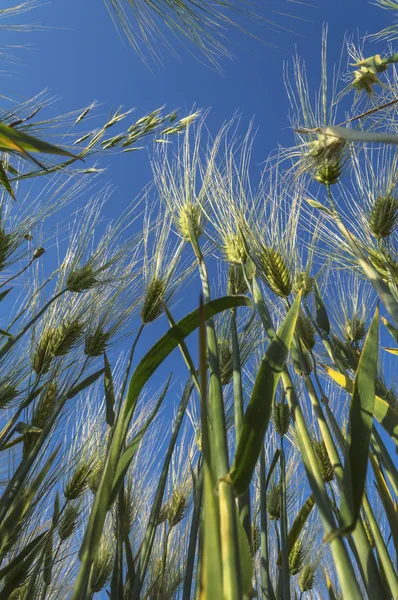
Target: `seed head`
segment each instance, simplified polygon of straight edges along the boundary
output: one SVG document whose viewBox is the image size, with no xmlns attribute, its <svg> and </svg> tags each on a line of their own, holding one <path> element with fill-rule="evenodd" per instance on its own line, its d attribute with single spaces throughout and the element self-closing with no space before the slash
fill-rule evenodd
<svg viewBox="0 0 398 600">
<path fill-rule="evenodd" d="M 318 167 L 314 175 L 314 179 L 320 183 L 324 185 L 333 185 L 337 183 L 340 178 L 342 170 L 342 165 L 340 161 L 335 163 L 326 163 Z"/>
<path fill-rule="evenodd" d="M 327 451 L 325 443 L 323 440 L 314 440 L 313 445 L 319 469 L 324 482 L 330 482 L 334 479 L 335 475 L 334 470 Z"/>
<path fill-rule="evenodd" d="M 272 291 L 279 296 L 286 298 L 290 295 L 292 288 L 292 282 L 290 273 L 285 261 L 281 254 L 272 248 L 262 247 L 260 251 L 257 253 L 256 260 L 260 275 L 262 276 L 265 282 Z"/>
<path fill-rule="evenodd" d="M 233 370 L 232 351 L 231 342 L 227 339 L 218 339 L 218 350 L 220 369 L 221 377 L 221 381 L 222 385 L 227 385 L 231 380 L 233 376 Z"/>
<path fill-rule="evenodd" d="M 335 184 L 341 176 L 344 149 L 346 144 L 345 141 L 337 137 L 320 133 L 317 138 L 309 143 L 309 149 L 304 159 L 304 170 L 308 170 L 313 173 L 314 178 L 319 182 L 323 184 Z"/>
<path fill-rule="evenodd" d="M 253 557 L 255 556 L 258 551 L 260 547 L 261 537 L 261 532 L 259 526 L 255 523 L 252 524 L 251 533 L 251 552 Z"/>
<path fill-rule="evenodd" d="M 33 358 L 33 368 L 37 374 L 44 374 L 48 372 L 53 358 L 65 355 L 77 344 L 83 329 L 83 325 L 76 320 L 72 321 L 67 321 L 55 328 L 48 329 L 42 333 Z"/>
<path fill-rule="evenodd" d="M 297 320 L 296 331 L 304 345 L 307 350 L 312 350 L 315 345 L 315 331 L 312 325 L 309 317 L 307 317 L 301 313 Z"/>
<path fill-rule="evenodd" d="M 85 492 L 88 487 L 88 482 L 91 470 L 91 465 L 83 461 L 78 464 L 71 477 L 67 483 L 64 490 L 64 496 L 69 500 L 73 500 L 78 498 Z"/>
<path fill-rule="evenodd" d="M 101 591 L 109 580 L 112 572 L 114 553 L 113 549 L 109 543 L 103 536 L 94 560 L 91 573 L 90 581 L 91 593 L 97 593 Z"/>
<path fill-rule="evenodd" d="M 145 324 L 150 323 L 157 319 L 162 314 L 163 310 L 162 300 L 166 290 L 166 284 L 164 280 L 155 276 L 149 282 L 146 288 L 145 295 L 140 315 L 143 323 Z"/>
<path fill-rule="evenodd" d="M 273 422 L 276 432 L 282 437 L 286 434 L 289 428 L 290 422 L 290 413 L 289 406 L 282 401 L 280 402 L 275 401 L 273 409 Z"/>
<path fill-rule="evenodd" d="M 294 544 L 289 553 L 289 560 L 288 558 L 289 566 L 289 575 L 293 576 L 300 572 L 303 567 L 303 565 L 305 558 L 305 554 L 303 545 L 301 540 L 299 538 Z"/>
<path fill-rule="evenodd" d="M 385 283 L 392 283 L 396 284 L 398 281 L 398 263 L 384 247 L 382 250 L 372 250 L 369 254 L 370 261 L 379 273 Z"/>
<path fill-rule="evenodd" d="M 279 520 L 281 515 L 281 506 L 280 497 L 281 489 L 279 484 L 272 487 L 267 493 L 266 506 L 271 520 Z"/>
<path fill-rule="evenodd" d="M 305 298 L 307 296 L 312 292 L 314 285 L 314 278 L 310 276 L 307 271 L 303 271 L 296 273 L 292 289 L 296 295 L 300 290 Z"/>
<path fill-rule="evenodd" d="M 30 585 L 29 581 L 13 590 L 9 597 L 9 600 L 28 600 L 28 599 L 27 595 L 29 590 Z M 34 586 L 33 590 L 31 590 L 34 595 L 36 586 Z"/>
<path fill-rule="evenodd" d="M 225 235 L 223 239 L 223 248 L 222 248 L 226 261 L 232 264 L 237 264 L 241 265 L 246 263 L 248 256 L 247 257 L 246 247 L 242 239 L 242 237 L 240 233 L 235 234 L 231 234 Z"/>
<path fill-rule="evenodd" d="M 191 228 L 196 238 L 199 239 L 203 233 L 202 220 L 202 211 L 199 203 L 188 202 L 180 207 L 176 216 L 176 224 L 179 232 L 185 240 L 189 242 L 191 240 L 190 229 Z"/>
<path fill-rule="evenodd" d="M 291 351 L 291 355 L 294 368 L 295 371 L 299 376 L 308 375 L 311 373 L 313 368 L 313 364 L 309 353 L 306 348 L 302 348 L 302 351 L 299 353 L 295 347 L 292 347 Z"/>
<path fill-rule="evenodd" d="M 55 333 L 55 329 L 50 329 L 42 333 L 41 337 L 37 346 L 33 357 L 32 364 L 33 368 L 37 374 L 44 374 L 48 372 L 52 360 L 54 355 L 52 350 Z"/>
<path fill-rule="evenodd" d="M 72 292 L 80 293 L 92 288 L 97 284 L 97 280 L 93 272 L 93 268 L 90 264 L 86 264 L 86 265 L 78 269 L 71 271 L 68 275 L 66 282 L 66 289 Z"/>
<path fill-rule="evenodd" d="M 346 320 L 344 326 L 344 336 L 347 341 L 351 343 L 356 343 L 360 341 L 365 337 L 366 333 L 365 320 L 354 314 L 352 318 Z"/>
<path fill-rule="evenodd" d="M 19 394 L 19 392 L 15 386 L 6 382 L 0 383 L 0 409 L 4 408 L 10 404 Z"/>
<path fill-rule="evenodd" d="M 80 511 L 79 505 L 71 503 L 68 503 L 65 509 L 58 525 L 58 532 L 60 540 L 64 541 L 73 535 L 77 527 Z"/>
<path fill-rule="evenodd" d="M 340 161 L 345 143 L 345 141 L 335 136 L 322 133 L 319 133 L 316 140 L 313 140 L 310 144 L 309 155 L 321 164 L 326 165 L 334 165 Z"/>
<path fill-rule="evenodd" d="M 93 333 L 91 333 L 86 336 L 84 352 L 87 356 L 92 357 L 101 356 L 105 350 L 108 342 L 111 336 L 109 332 L 108 333 L 104 332 L 102 327 L 98 326 Z"/>
<path fill-rule="evenodd" d="M 12 238 L 11 234 L 6 234 L 3 228 L 0 226 L 0 270 L 4 269 L 6 262 L 12 248 Z"/>
<path fill-rule="evenodd" d="M 378 196 L 375 200 L 369 216 L 369 228 L 376 238 L 386 238 L 390 236 L 396 228 L 398 221 L 398 203 L 396 199 L 390 195 L 385 196 Z"/>
<path fill-rule="evenodd" d="M 51 381 L 44 389 L 41 394 L 38 402 L 33 413 L 31 421 L 32 425 L 38 428 L 43 429 L 48 422 L 52 415 L 54 410 L 57 393 L 58 389 L 56 381 Z"/>
<path fill-rule="evenodd" d="M 176 488 L 173 492 L 171 496 L 167 501 L 160 511 L 158 523 L 160 523 L 167 520 L 171 528 L 175 526 L 184 518 L 187 505 L 187 495 L 185 490 L 181 488 L 180 489 Z"/>
<path fill-rule="evenodd" d="M 36 260 L 40 257 L 45 253 L 45 249 L 41 247 L 37 247 L 39 248 L 36 248 L 33 254 L 32 260 Z"/>
<path fill-rule="evenodd" d="M 310 591 L 314 587 L 315 581 L 315 569 L 313 565 L 308 563 L 303 566 L 298 581 L 300 588 L 302 592 Z"/>
<path fill-rule="evenodd" d="M 366 66 L 361 66 L 360 68 L 354 71 L 354 80 L 351 85 L 358 91 L 365 91 L 371 97 L 373 90 L 373 85 L 382 85 L 379 79 L 372 69 Z"/>
<path fill-rule="evenodd" d="M 88 477 L 87 483 L 89 488 L 94 495 L 97 492 L 102 474 L 103 470 L 104 462 L 104 458 L 99 456 L 91 457 L 91 468 Z"/>
</svg>

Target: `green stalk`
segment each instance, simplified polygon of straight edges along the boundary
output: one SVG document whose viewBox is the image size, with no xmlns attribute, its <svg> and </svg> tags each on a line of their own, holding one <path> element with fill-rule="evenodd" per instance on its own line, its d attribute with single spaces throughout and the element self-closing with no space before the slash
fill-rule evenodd
<svg viewBox="0 0 398 600">
<path fill-rule="evenodd" d="M 367 496 L 366 491 L 363 497 L 363 504 L 366 516 L 375 542 L 375 546 L 389 586 L 393 599 L 398 598 L 398 581 L 396 571 L 392 563 L 391 558 L 385 543 Z"/>
<path fill-rule="evenodd" d="M 241 371 L 241 366 L 238 335 L 236 317 L 236 309 L 231 309 L 231 326 L 232 348 L 233 374 L 234 409 L 236 444 L 237 448 L 241 433 L 244 414 L 243 395 Z M 239 516 L 248 539 L 251 546 L 251 511 L 250 488 L 244 494 L 238 497 L 238 508 Z"/>
<path fill-rule="evenodd" d="M 193 387 L 190 378 L 185 387 L 174 422 L 171 436 L 160 476 L 147 527 L 141 549 L 133 586 L 131 596 L 133 600 L 139 600 L 150 558 L 152 550 L 160 511 L 162 504 L 164 492 L 166 485 L 169 468 L 175 446 L 182 423 L 189 398 L 192 392 Z"/>
<path fill-rule="evenodd" d="M 267 487 L 266 476 L 266 468 L 265 451 L 263 446 L 260 456 L 260 505 L 261 541 L 261 560 L 260 565 L 261 587 L 261 600 L 275 600 L 275 596 L 270 576 L 269 565 L 268 538 L 268 530 L 266 502 Z"/>
<path fill-rule="evenodd" d="M 286 473 L 285 456 L 283 446 L 283 437 L 281 437 L 280 468 L 281 490 L 280 492 L 281 496 L 281 543 L 282 565 L 282 596 L 283 600 L 290 600 L 290 585 L 289 562 L 289 551 L 288 532 L 287 511 L 286 500 L 287 496 L 286 481 Z"/>
<path fill-rule="evenodd" d="M 142 323 L 133 342 L 130 352 L 123 380 L 119 394 L 118 403 L 118 413 L 120 409 L 126 388 L 131 367 L 132 362 L 134 355 L 135 349 L 146 324 Z"/>
<path fill-rule="evenodd" d="M 221 550 L 223 566 L 223 588 L 225 597 L 229 600 L 241 600 L 242 596 L 239 553 L 239 548 L 235 502 L 232 486 L 222 479 L 229 473 L 229 465 L 228 448 L 223 396 L 216 335 L 213 319 L 208 319 L 206 330 L 210 379 L 209 400 L 209 411 L 212 430 L 212 439 L 214 446 L 211 450 L 212 454 L 211 460 L 215 467 L 218 484 L 220 515 Z M 189 222 L 189 230 L 191 243 L 198 262 L 198 266 L 202 283 L 203 294 L 205 302 L 210 302 L 210 288 L 206 265 L 195 233 L 191 222 Z"/>
<path fill-rule="evenodd" d="M 203 488 L 203 470 L 201 466 L 200 469 L 194 501 L 194 505 L 192 517 L 186 564 L 184 578 L 182 600 L 190 600 L 191 596 L 192 579 L 193 575 L 196 549 L 202 504 Z"/>
<path fill-rule="evenodd" d="M 193 381 L 197 390 L 200 395 L 201 389 L 196 367 L 188 349 L 186 342 L 182 341 L 179 345 L 180 352 L 188 368 Z M 166 303 L 163 303 L 164 310 L 167 317 L 169 321 L 171 327 L 176 325 L 176 322 L 173 317 Z"/>
<path fill-rule="evenodd" d="M 296 432 L 297 439 L 310 486 L 319 511 L 324 530 L 325 536 L 329 535 L 336 527 L 331 504 L 320 472 L 310 436 L 305 421 L 287 366 L 285 366 L 282 373 L 282 380 Z M 342 539 L 338 537 L 330 541 L 330 546 L 343 596 L 355 600 L 362 600 L 362 594 L 357 581 L 353 567 Z M 254 277 L 253 282 L 253 299 L 262 319 L 268 335 L 273 337 L 275 333 L 269 313 L 256 280 Z"/>
<path fill-rule="evenodd" d="M 377 457 L 383 466 L 392 488 L 396 496 L 398 497 L 398 473 L 390 454 L 387 449 L 376 427 L 377 426 L 373 426 L 372 437 L 372 445 L 375 453 Z"/>
</svg>

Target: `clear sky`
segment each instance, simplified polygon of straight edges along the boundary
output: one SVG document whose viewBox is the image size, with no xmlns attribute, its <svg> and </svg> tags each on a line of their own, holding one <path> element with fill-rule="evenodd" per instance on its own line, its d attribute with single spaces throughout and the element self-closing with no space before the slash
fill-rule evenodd
<svg viewBox="0 0 398 600">
<path fill-rule="evenodd" d="M 122 42 L 102 0 L 49 0 L 36 9 L 18 18 L 20 22 L 41 24 L 41 30 L 24 34 L 6 34 L 4 38 L 15 44 L 28 44 L 28 49 L 15 51 L 21 62 L 13 65 L 14 74 L 2 74 L 1 88 L 4 95 L 30 97 L 46 88 L 60 100 L 50 109 L 50 114 L 59 114 L 88 105 L 95 100 L 105 105 L 103 111 L 106 115 L 113 106 L 136 107 L 136 118 L 164 104 L 168 111 L 178 107 L 184 115 L 194 106 L 201 108 L 211 107 L 208 123 L 212 132 L 238 111 L 242 116 L 242 127 L 253 117 L 259 130 L 254 149 L 254 160 L 260 163 L 279 142 L 286 146 L 294 142 L 287 121 L 288 103 L 284 87 L 282 73 L 284 61 L 289 61 L 296 50 L 307 60 L 311 78 L 316 86 L 319 80 L 320 48 L 322 23 L 329 23 L 329 54 L 331 62 L 339 59 L 344 33 L 375 32 L 390 23 L 391 14 L 378 8 L 365 0 L 313 0 L 307 3 L 289 2 L 285 0 L 261 0 L 262 14 L 295 33 L 279 30 L 269 26 L 256 27 L 248 20 L 244 24 L 270 45 L 229 30 L 226 44 L 236 58 L 222 60 L 223 76 L 194 58 L 183 48 L 179 47 L 180 61 L 164 50 L 163 66 L 152 65 L 150 70 L 126 43 Z M 149 180 L 150 172 L 146 153 L 131 153 L 108 159 L 106 163 L 113 166 L 108 175 L 117 189 L 115 197 L 118 207 L 123 208 Z M 179 45 L 169 36 L 174 47 Z M 289 17 L 288 13 L 292 14 L 301 19 Z"/>
</svg>

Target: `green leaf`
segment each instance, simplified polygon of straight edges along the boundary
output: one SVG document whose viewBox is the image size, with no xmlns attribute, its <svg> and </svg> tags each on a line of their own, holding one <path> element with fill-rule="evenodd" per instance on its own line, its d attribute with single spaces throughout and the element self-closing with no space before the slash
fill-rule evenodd
<svg viewBox="0 0 398 600">
<path fill-rule="evenodd" d="M 10 182 L 8 178 L 8 176 L 4 168 L 4 164 L 3 161 L 0 161 L 0 182 L 13 199 L 16 201 L 16 197 L 15 196 Z"/>
<path fill-rule="evenodd" d="M 212 479 L 210 468 L 205 461 L 203 466 L 204 472 L 204 489 L 203 512 L 203 543 L 200 561 L 200 578 L 199 591 L 197 596 L 198 600 L 213 600 L 217 598 L 223 598 L 221 545 L 220 536 L 220 520 L 218 508 L 218 503 L 214 493 L 214 482 Z"/>
<path fill-rule="evenodd" d="M 138 449 L 143 437 L 156 415 L 165 397 L 169 387 L 171 376 L 170 374 L 163 390 L 151 414 L 144 425 L 127 446 L 120 458 L 118 464 L 114 479 L 111 502 L 111 506 L 115 499 L 130 465 Z"/>
<path fill-rule="evenodd" d="M 249 487 L 257 460 L 259 456 L 271 414 L 273 402 L 279 380 L 286 362 L 295 330 L 301 299 L 301 293 L 299 293 L 267 350 L 259 368 L 249 403 L 244 417 L 242 430 L 232 467 L 227 478 L 234 486 L 238 494 L 243 494 Z"/>
<path fill-rule="evenodd" d="M 79 393 L 90 386 L 98 379 L 104 374 L 104 370 L 103 368 L 90 375 L 75 386 L 68 391 L 66 395 L 66 399 L 71 399 Z"/>
<path fill-rule="evenodd" d="M 353 529 L 359 516 L 366 480 L 367 469 L 374 410 L 378 355 L 378 328 L 379 314 L 377 308 L 370 327 L 360 357 L 355 377 L 349 415 L 347 446 L 347 452 L 344 466 L 343 485 L 345 492 L 341 499 L 341 514 L 345 528 Z"/>
<path fill-rule="evenodd" d="M 314 292 L 316 312 L 316 322 L 319 328 L 327 334 L 331 333 L 330 332 L 330 324 L 325 306 L 321 297 L 318 285 L 315 281 Z"/>
<path fill-rule="evenodd" d="M 398 415 L 385 400 L 376 395 L 375 397 L 374 410 L 374 416 L 376 419 L 390 435 L 397 446 L 398 446 Z M 346 376 L 337 371 L 336 371 L 325 365 L 322 365 L 325 370 L 332 379 L 340 386 L 345 389 L 348 393 L 352 394 L 353 386 L 353 382 Z"/>
<path fill-rule="evenodd" d="M 51 583 L 52 577 L 53 562 L 53 531 L 51 531 L 46 545 L 45 550 L 43 570 L 43 580 L 48 587 Z"/>
<path fill-rule="evenodd" d="M 111 367 L 105 351 L 104 352 L 104 386 L 106 405 L 106 422 L 109 426 L 113 426 L 115 417 L 114 406 L 115 408 L 115 397 L 113 379 Z"/>
<path fill-rule="evenodd" d="M 386 347 L 382 349 L 394 355 L 398 355 L 398 348 L 389 348 Z"/>
<path fill-rule="evenodd" d="M 0 335 L 7 336 L 5 337 L 13 338 L 13 334 L 10 333 L 2 329 L 0 329 Z"/>
<path fill-rule="evenodd" d="M 3 292 L 0 293 L 0 302 L 5 298 L 12 289 L 13 288 L 8 288 L 8 289 L 3 291 Z"/>
<path fill-rule="evenodd" d="M 309 198 L 305 198 L 306 202 L 313 208 L 323 211 L 331 215 L 333 215 L 333 211 L 319 202 Z"/>
<path fill-rule="evenodd" d="M 33 137 L 13 128 L 0 123 L 0 150 L 18 152 L 24 154 L 31 152 L 43 153 L 78 158 L 68 151 L 56 146 L 43 141 L 37 138 Z"/>
<path fill-rule="evenodd" d="M 389 323 L 387 319 L 383 317 L 381 317 L 381 319 L 383 323 L 393 338 L 396 343 L 398 344 L 398 329 Z"/>
</svg>

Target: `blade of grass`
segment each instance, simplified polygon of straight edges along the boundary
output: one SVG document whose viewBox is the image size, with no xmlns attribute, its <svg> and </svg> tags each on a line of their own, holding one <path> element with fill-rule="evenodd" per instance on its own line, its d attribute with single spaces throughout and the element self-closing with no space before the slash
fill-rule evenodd
<svg viewBox="0 0 398 600">
<path fill-rule="evenodd" d="M 238 494 L 244 493 L 249 486 L 261 449 L 265 433 L 270 419 L 273 401 L 282 371 L 286 362 L 290 346 L 292 342 L 297 320 L 301 298 L 300 293 L 296 299 L 267 350 L 258 371 L 250 400 L 245 414 L 240 438 L 231 470 L 228 475 L 228 479 L 232 484 Z"/>
</svg>

